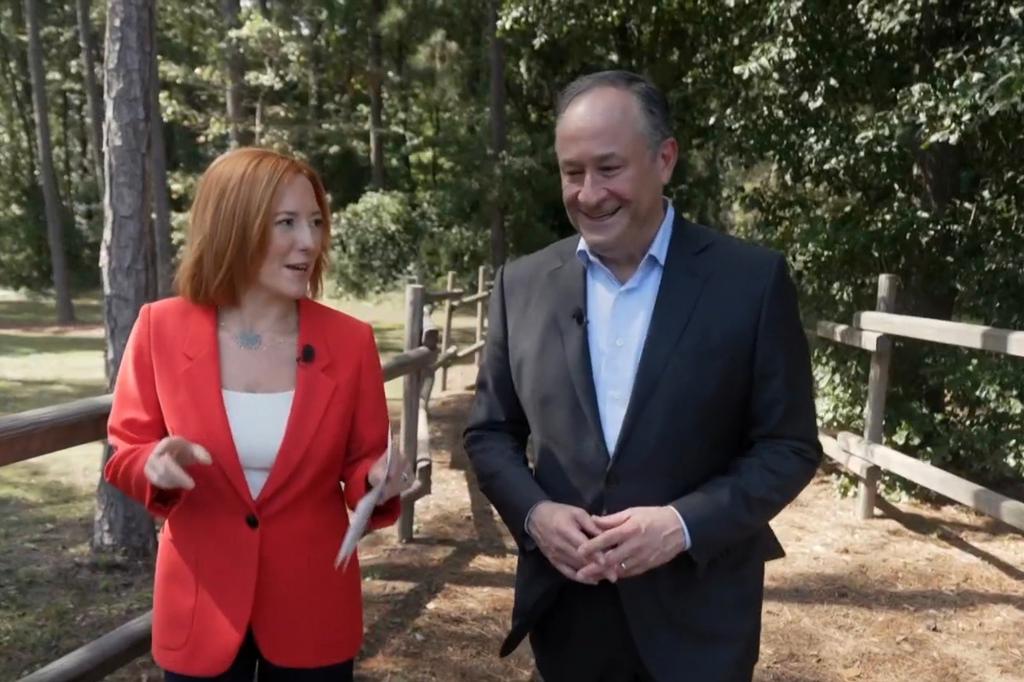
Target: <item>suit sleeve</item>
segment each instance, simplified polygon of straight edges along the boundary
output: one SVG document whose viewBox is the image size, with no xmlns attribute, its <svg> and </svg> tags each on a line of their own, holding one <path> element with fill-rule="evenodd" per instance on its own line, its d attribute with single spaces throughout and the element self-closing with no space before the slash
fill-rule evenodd
<svg viewBox="0 0 1024 682">
<path fill-rule="evenodd" d="M 144 475 L 144 465 L 158 442 L 168 435 L 155 384 L 150 329 L 151 307 L 147 304 L 141 308 L 126 345 L 113 392 L 113 401 L 107 428 L 112 453 L 103 470 L 106 481 L 145 506 L 150 513 L 165 518 L 187 492 L 183 490 L 165 490 L 153 486 Z"/>
<path fill-rule="evenodd" d="M 813 383 L 807 341 L 800 321 L 796 290 L 790 278 L 783 258 L 778 256 L 763 294 L 752 362 L 752 379 L 746 428 L 748 447 L 731 465 L 725 474 L 710 480 L 697 489 L 672 503 L 684 520 L 693 542 L 689 554 L 701 568 L 722 551 L 751 537 L 798 495 L 813 476 L 821 459 L 813 397 Z"/>
<path fill-rule="evenodd" d="M 352 509 L 368 490 L 367 477 L 372 466 L 385 451 L 387 446 L 389 420 L 380 360 L 372 329 L 367 324 L 365 337 L 361 342 L 361 356 L 355 413 L 347 445 L 342 477 L 347 505 Z M 368 529 L 372 530 L 393 524 L 398 518 L 400 510 L 400 496 L 396 496 L 378 507 L 371 517 Z"/>
<path fill-rule="evenodd" d="M 505 275 L 503 267 L 496 273 L 494 286 L 489 305 L 488 331 L 483 360 L 478 377 L 475 398 L 464 437 L 464 444 L 482 491 L 492 503 L 521 548 L 527 551 L 536 547 L 525 533 L 525 524 L 528 513 L 538 503 L 549 499 L 530 472 L 526 455 L 526 445 L 530 430 L 513 382 L 509 358 L 507 315 L 504 292 Z"/>
</svg>

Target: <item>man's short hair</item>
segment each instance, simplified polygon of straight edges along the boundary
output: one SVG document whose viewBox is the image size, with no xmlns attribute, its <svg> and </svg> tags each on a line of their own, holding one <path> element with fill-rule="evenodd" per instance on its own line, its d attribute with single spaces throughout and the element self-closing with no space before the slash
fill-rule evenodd
<svg viewBox="0 0 1024 682">
<path fill-rule="evenodd" d="M 609 87 L 628 91 L 634 96 L 642 113 L 645 130 L 652 148 L 656 148 L 665 140 L 672 137 L 672 128 L 671 115 L 667 99 L 663 93 L 648 79 L 638 74 L 623 70 L 607 70 L 578 77 L 562 90 L 558 97 L 556 112 L 556 121 L 561 119 L 564 112 L 577 97 L 598 88 Z"/>
</svg>

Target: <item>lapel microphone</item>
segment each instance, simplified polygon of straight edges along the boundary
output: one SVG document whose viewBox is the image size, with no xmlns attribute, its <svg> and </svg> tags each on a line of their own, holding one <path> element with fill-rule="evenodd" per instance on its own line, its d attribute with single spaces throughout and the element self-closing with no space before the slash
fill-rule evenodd
<svg viewBox="0 0 1024 682">
<path fill-rule="evenodd" d="M 585 324 L 586 320 L 583 309 L 580 307 L 576 307 L 572 312 L 571 316 L 578 326 L 582 326 Z"/>
<path fill-rule="evenodd" d="M 312 363 L 315 357 L 315 352 L 314 347 L 310 344 L 304 344 L 301 350 L 301 355 L 297 359 L 298 364 L 308 364 Z"/>
</svg>

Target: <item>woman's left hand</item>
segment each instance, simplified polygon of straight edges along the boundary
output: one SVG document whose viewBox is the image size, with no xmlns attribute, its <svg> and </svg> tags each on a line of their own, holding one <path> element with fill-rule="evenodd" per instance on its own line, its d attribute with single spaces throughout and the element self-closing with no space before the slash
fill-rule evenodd
<svg viewBox="0 0 1024 682">
<path fill-rule="evenodd" d="M 397 436 L 392 436 L 392 453 L 390 471 L 386 471 L 387 459 L 387 452 L 383 453 L 373 465 L 368 473 L 368 483 L 373 489 L 384 483 L 384 489 L 378 503 L 381 504 L 399 494 L 410 486 L 412 482 L 411 467 L 407 459 L 402 453 L 399 445 Z"/>
</svg>

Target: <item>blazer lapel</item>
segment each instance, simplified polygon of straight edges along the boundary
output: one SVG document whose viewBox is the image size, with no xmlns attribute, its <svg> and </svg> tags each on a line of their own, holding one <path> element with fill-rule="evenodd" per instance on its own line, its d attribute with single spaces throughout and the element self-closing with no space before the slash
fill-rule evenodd
<svg viewBox="0 0 1024 682">
<path fill-rule="evenodd" d="M 710 240 L 688 221 L 678 216 L 675 222 L 660 286 L 629 402 L 615 450 L 617 454 L 628 437 L 663 374 L 663 369 L 671 357 L 683 332 L 686 328 L 709 273 L 702 271 L 697 255 L 710 244 Z"/>
<path fill-rule="evenodd" d="M 314 355 L 311 362 L 299 362 L 297 368 L 295 392 L 283 440 L 265 485 L 258 498 L 261 504 L 271 497 L 288 479 L 290 474 L 303 458 L 311 441 L 315 435 L 336 387 L 336 382 L 326 371 L 331 363 L 330 347 L 323 341 L 326 335 L 318 318 L 319 311 L 308 298 L 299 300 L 299 332 L 296 353 L 296 357 L 300 357 L 302 348 L 308 344 L 314 348 Z"/>
<path fill-rule="evenodd" d="M 211 307 L 199 307 L 190 318 L 183 345 L 184 363 L 181 374 L 182 384 L 188 390 L 190 405 L 197 419 L 206 422 L 203 445 L 210 453 L 215 464 L 219 467 L 243 500 L 252 507 L 252 498 L 240 464 L 228 421 L 221 391 L 221 378 L 216 325 L 216 310 Z"/>
<path fill-rule="evenodd" d="M 554 312 L 561 337 L 568 370 L 584 413 L 599 442 L 604 458 L 608 455 L 600 419 L 593 376 L 586 325 L 578 321 L 577 310 L 586 312 L 586 270 L 573 250 L 566 260 L 551 271 Z"/>
</svg>

